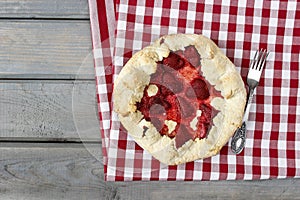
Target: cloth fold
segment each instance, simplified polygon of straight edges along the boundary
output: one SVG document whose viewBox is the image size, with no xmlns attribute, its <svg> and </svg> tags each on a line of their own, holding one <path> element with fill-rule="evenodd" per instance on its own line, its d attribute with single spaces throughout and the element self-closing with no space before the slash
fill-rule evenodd
<svg viewBox="0 0 300 200">
<path fill-rule="evenodd" d="M 102 0 L 89 0 L 92 36 L 96 78 L 98 103 L 102 140 L 105 178 L 109 181 L 146 180 L 235 180 L 240 179 L 247 180 L 294 177 L 300 177 L 300 93 L 299 89 L 300 11 L 300 3 L 296 1 L 241 1 L 237 2 L 220 0 L 208 1 L 196 1 L 170 0 L 164 1 L 152 0 L 148 1 Z M 258 48 L 266 48 L 271 52 L 260 83 L 256 91 L 250 113 L 247 135 L 247 141 L 244 151 L 237 156 L 232 153 L 229 145 L 225 145 L 219 154 L 210 158 L 175 166 L 167 166 L 162 164 L 138 146 L 121 126 L 117 116 L 113 111 L 113 103 L 112 99 L 113 81 L 124 65 L 133 54 L 163 35 L 174 33 L 191 33 L 202 34 L 212 39 L 237 67 L 245 81 L 250 60 Z"/>
</svg>

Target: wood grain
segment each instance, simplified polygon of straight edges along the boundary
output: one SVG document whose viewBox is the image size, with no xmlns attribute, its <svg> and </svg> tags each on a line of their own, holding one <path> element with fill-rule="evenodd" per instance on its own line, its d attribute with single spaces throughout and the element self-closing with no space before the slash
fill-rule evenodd
<svg viewBox="0 0 300 200">
<path fill-rule="evenodd" d="M 70 20 L 0 20 L 0 79 L 50 79 L 87 79 L 94 80 L 94 75 L 90 26 L 90 21 Z M 83 65 L 90 66 L 82 73 L 78 75 L 78 71 Z"/>
<path fill-rule="evenodd" d="M 224 181 L 190 182 L 105 182 L 104 179 L 100 144 L 87 144 L 83 146 L 79 144 L 56 144 L 0 143 L 0 199 L 22 199 L 26 200 L 39 199 L 110 199 L 129 200 L 151 199 L 155 200 L 184 199 L 288 199 L 300 199 L 300 192 L 298 188 L 300 183 L 300 179 L 273 180 L 255 181 Z"/>
<path fill-rule="evenodd" d="M 26 81 L 0 82 L 0 140 L 33 140 L 70 141 L 100 141 L 100 135 L 95 93 L 96 91 L 94 81 L 51 81 L 47 80 L 31 81 Z"/>
<path fill-rule="evenodd" d="M 102 198 L 111 199 L 111 195 L 114 195 L 115 187 L 110 184 L 103 183 L 103 166 L 99 160 L 91 155 L 82 145 L 58 145 L 46 144 L 40 145 L 32 144 L 23 146 L 18 144 L 6 145 L 8 144 L 1 144 L 0 177 L 0 199 L 27 199 L 29 200 L 36 199 L 97 199 Z M 88 149 L 97 150 L 100 155 L 100 144 L 89 145 Z"/>
<path fill-rule="evenodd" d="M 63 18 L 73 18 L 88 19 L 89 16 L 88 11 L 88 0 L 54 0 L 50 1 L 38 0 L 2 0 L 0 3 L 0 18 L 58 18 L 56 19 Z"/>
</svg>

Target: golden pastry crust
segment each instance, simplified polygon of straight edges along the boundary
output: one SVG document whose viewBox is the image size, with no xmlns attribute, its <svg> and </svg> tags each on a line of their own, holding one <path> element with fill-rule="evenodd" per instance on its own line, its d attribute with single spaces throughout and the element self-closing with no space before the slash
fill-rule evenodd
<svg viewBox="0 0 300 200">
<path fill-rule="evenodd" d="M 152 154 L 155 158 L 168 165 L 175 165 L 209 157 L 217 154 L 220 150 L 228 141 L 236 129 L 241 125 L 246 99 L 246 91 L 242 80 L 234 65 L 220 50 L 211 40 L 201 35 L 191 34 L 176 34 L 174 35 L 167 35 L 160 38 L 151 45 L 134 54 L 121 71 L 114 85 L 114 91 L 113 95 L 114 103 L 114 111 L 118 113 L 119 118 L 122 124 L 127 130 L 130 136 L 143 148 Z M 150 75 L 156 72 L 157 62 L 168 56 L 170 52 L 179 50 L 190 45 L 194 45 L 201 57 L 201 68 L 204 78 L 219 91 L 224 98 L 216 97 L 212 99 L 211 104 L 213 107 L 220 111 L 213 119 L 213 125 L 210 130 L 207 137 L 203 139 L 190 140 L 180 147 L 176 148 L 174 139 L 167 136 L 162 136 L 151 123 L 143 119 L 143 114 L 136 108 L 136 103 L 141 101 L 145 87 L 150 84 Z M 144 127 L 147 127 L 146 132 Z"/>
</svg>

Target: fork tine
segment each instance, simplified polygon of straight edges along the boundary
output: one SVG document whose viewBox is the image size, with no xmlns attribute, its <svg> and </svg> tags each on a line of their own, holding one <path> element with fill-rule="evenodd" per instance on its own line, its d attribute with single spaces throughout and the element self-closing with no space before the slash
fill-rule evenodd
<svg viewBox="0 0 300 200">
<path fill-rule="evenodd" d="M 267 58 L 269 54 L 266 49 L 265 49 L 262 56 L 260 61 L 259 64 L 259 69 L 257 70 L 261 71 L 265 65 Z"/>
<path fill-rule="evenodd" d="M 261 64 L 261 60 L 263 56 L 264 52 L 263 49 L 260 49 L 258 56 L 258 59 L 256 61 L 256 65 L 255 69 L 257 70 L 261 70 L 259 69 Z"/>
<path fill-rule="evenodd" d="M 262 64 L 260 70 L 262 70 L 262 69 L 265 65 L 267 58 L 270 52 L 267 51 L 266 53 Z"/>
<path fill-rule="evenodd" d="M 266 49 L 263 50 L 263 52 L 261 48 L 260 55 L 261 55 L 259 59 L 259 62 L 257 64 L 257 68 L 256 69 L 260 71 L 262 68 L 262 64 L 265 59 L 266 53 Z"/>
<path fill-rule="evenodd" d="M 254 69 L 256 61 L 258 55 L 256 54 L 258 54 L 258 50 L 257 50 L 252 60 L 251 59 L 250 68 Z"/>
</svg>

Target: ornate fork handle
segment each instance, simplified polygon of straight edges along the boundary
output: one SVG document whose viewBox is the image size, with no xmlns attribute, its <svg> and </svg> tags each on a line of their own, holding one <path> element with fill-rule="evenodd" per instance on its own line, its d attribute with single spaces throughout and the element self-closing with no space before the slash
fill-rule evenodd
<svg viewBox="0 0 300 200">
<path fill-rule="evenodd" d="M 239 154 L 243 149 L 245 145 L 246 139 L 246 122 L 243 122 L 241 127 L 237 129 L 232 139 L 231 146 L 232 151 L 236 154 Z"/>
<path fill-rule="evenodd" d="M 241 127 L 236 130 L 232 139 L 231 146 L 232 151 L 236 154 L 239 154 L 243 149 L 245 145 L 246 141 L 246 123 L 248 120 L 250 109 L 251 104 L 255 88 L 250 88 L 249 96 L 247 102 L 245 113 L 243 118 L 243 122 Z"/>
<path fill-rule="evenodd" d="M 255 88 L 256 88 L 259 82 L 267 57 L 269 53 L 267 50 L 265 50 L 261 49 L 261 50 L 256 51 L 255 55 L 253 59 L 250 64 L 248 73 L 247 78 L 247 83 L 249 87 L 249 94 L 245 111 L 243 118 L 243 122 L 241 127 L 235 132 L 231 142 L 231 148 L 234 153 L 239 154 L 243 149 L 245 145 L 246 137 L 247 123 L 251 104 Z"/>
</svg>

